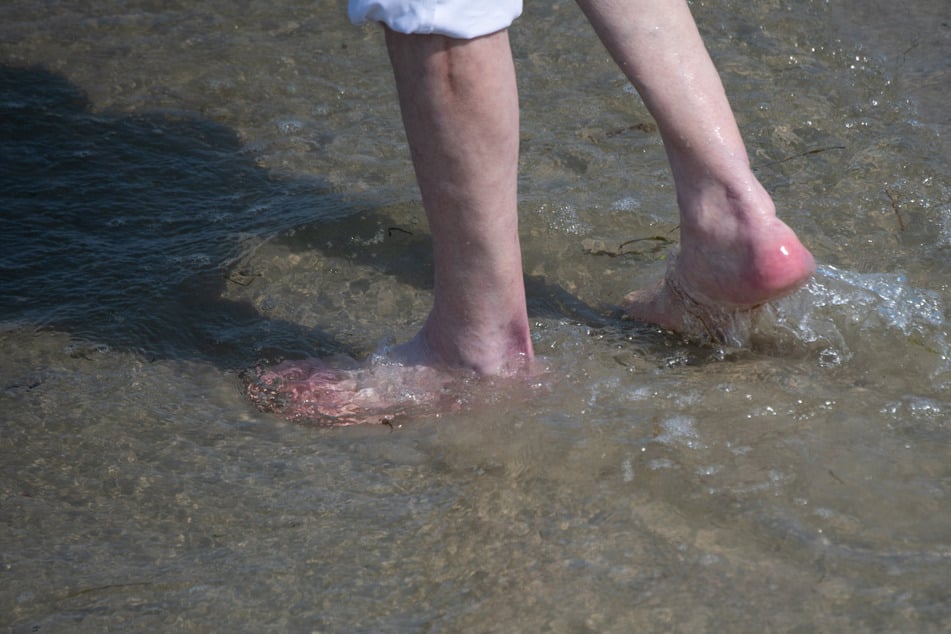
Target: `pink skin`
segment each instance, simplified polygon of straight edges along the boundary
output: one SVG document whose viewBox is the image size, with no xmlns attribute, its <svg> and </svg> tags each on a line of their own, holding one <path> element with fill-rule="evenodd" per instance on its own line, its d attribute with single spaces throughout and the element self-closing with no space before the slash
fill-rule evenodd
<svg viewBox="0 0 951 634">
<path fill-rule="evenodd" d="M 405 35 L 386 30 L 386 40 L 395 75 L 406 134 L 433 240 L 435 280 L 433 309 L 416 337 L 393 351 L 387 364 L 335 370 L 320 362 L 290 363 L 259 373 L 247 388 L 260 407 L 298 418 L 330 417 L 343 423 L 380 421 L 380 415 L 429 402 L 435 409 L 460 369 L 478 375 L 510 375 L 531 369 L 533 356 L 526 307 L 517 224 L 518 103 L 514 69 L 506 31 L 464 41 L 433 35 Z M 637 89 L 659 126 L 676 185 L 681 224 L 681 246 L 664 279 L 653 288 L 631 292 L 623 304 L 629 317 L 692 335 L 699 320 L 707 334 L 718 332 L 717 321 L 795 291 L 814 273 L 814 260 L 790 228 L 777 218 L 773 203 L 750 169 L 745 149 L 721 83 L 684 1 L 676 0 L 578 0 L 615 61 Z"/>
<path fill-rule="evenodd" d="M 687 328 L 685 319 L 699 305 L 708 318 L 716 319 L 724 313 L 748 310 L 794 291 L 807 281 L 816 268 L 812 257 L 789 227 L 777 218 L 774 204 L 750 170 L 746 151 L 723 87 L 685 3 L 650 0 L 628 2 L 578 1 L 608 50 L 636 88 L 659 125 L 674 176 L 681 219 L 681 246 L 664 279 L 652 289 L 631 292 L 624 300 L 629 317 L 681 332 Z"/>
<path fill-rule="evenodd" d="M 793 231 L 775 216 L 772 202 L 757 181 L 752 180 L 750 188 L 736 196 L 724 195 L 733 208 L 747 207 L 750 211 L 709 227 L 681 227 L 681 247 L 678 253 L 672 253 L 666 276 L 653 288 L 633 291 L 625 297 L 624 308 L 629 318 L 656 324 L 670 330 L 705 339 L 718 339 L 724 323 L 739 313 L 750 312 L 765 303 L 792 293 L 808 281 L 815 269 L 813 257 L 800 242 Z"/>
<path fill-rule="evenodd" d="M 457 409 L 459 404 L 453 401 L 452 390 L 447 389 L 448 375 L 425 367 L 406 367 L 395 365 L 352 367 L 335 367 L 321 360 L 311 359 L 302 361 L 288 361 L 271 368 L 260 368 L 246 374 L 247 392 L 252 401 L 262 410 L 277 412 L 287 419 L 328 426 L 340 426 L 368 423 L 391 423 L 397 417 L 435 411 Z"/>
</svg>

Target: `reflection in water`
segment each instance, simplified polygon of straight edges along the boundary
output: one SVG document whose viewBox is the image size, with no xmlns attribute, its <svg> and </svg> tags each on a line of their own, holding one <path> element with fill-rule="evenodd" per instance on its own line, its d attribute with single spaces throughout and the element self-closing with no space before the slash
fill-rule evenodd
<svg viewBox="0 0 951 634">
<path fill-rule="evenodd" d="M 762 311 L 747 346 L 699 346 L 619 318 L 615 301 L 664 272 L 663 245 L 676 240 L 674 199 L 658 134 L 573 5 L 530 3 L 512 36 L 523 94 L 521 220 L 535 347 L 550 371 L 523 385 L 467 384 L 465 411 L 329 431 L 285 422 L 250 407 L 233 368 L 336 352 L 358 357 L 413 333 L 430 300 L 428 247 L 379 31 L 350 28 L 336 4 L 189 2 L 158 9 L 96 1 L 0 6 L 0 224 L 0 567 L 0 625 L 15 631 L 187 630 L 370 631 L 947 631 L 951 626 L 948 528 L 949 416 L 947 123 L 940 89 L 947 71 L 946 3 L 836 5 L 727 2 L 693 4 L 743 126 L 757 173 L 822 264 L 810 286 Z"/>
</svg>

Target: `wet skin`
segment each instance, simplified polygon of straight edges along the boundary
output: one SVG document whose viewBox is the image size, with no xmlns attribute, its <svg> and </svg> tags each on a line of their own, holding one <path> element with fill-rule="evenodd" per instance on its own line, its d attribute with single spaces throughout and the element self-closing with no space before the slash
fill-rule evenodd
<svg viewBox="0 0 951 634">
<path fill-rule="evenodd" d="M 378 422 L 381 415 L 405 404 L 438 403 L 443 390 L 432 387 L 460 373 L 499 376 L 523 374 L 534 366 L 518 235 L 517 195 L 519 118 L 515 73 L 506 30 L 467 41 L 435 35 L 406 35 L 385 30 L 412 160 L 433 239 L 434 273 L 433 308 L 415 338 L 391 351 L 385 365 L 335 369 L 315 360 L 259 372 L 247 389 L 259 406 L 300 418 L 308 414 L 348 422 Z M 750 170 L 746 150 L 721 83 L 684 1 L 630 0 L 626 3 L 583 0 L 579 2 L 609 52 L 638 91 L 658 125 L 676 185 L 681 231 L 680 251 L 671 259 L 666 276 L 654 288 L 628 293 L 624 305 L 628 317 L 703 339 L 716 339 L 722 322 L 795 290 L 806 282 L 816 268 L 812 257 L 790 228 L 777 218 L 773 202 Z"/>
</svg>

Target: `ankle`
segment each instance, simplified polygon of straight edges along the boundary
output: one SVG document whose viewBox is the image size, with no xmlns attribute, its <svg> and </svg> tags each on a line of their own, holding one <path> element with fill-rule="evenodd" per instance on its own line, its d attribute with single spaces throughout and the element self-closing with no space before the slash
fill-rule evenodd
<svg viewBox="0 0 951 634">
<path fill-rule="evenodd" d="M 776 216 L 776 208 L 772 199 L 747 166 L 721 175 L 707 173 L 695 178 L 677 178 L 677 199 L 680 210 L 681 236 L 695 235 L 702 238 L 733 234 L 771 222 Z"/>
<path fill-rule="evenodd" d="M 534 357 L 527 317 L 517 317 L 507 321 L 497 321 L 461 324 L 454 321 L 447 324 L 434 309 L 418 334 L 410 344 L 416 363 L 442 368 L 470 370 L 480 375 L 512 374 Z"/>
</svg>

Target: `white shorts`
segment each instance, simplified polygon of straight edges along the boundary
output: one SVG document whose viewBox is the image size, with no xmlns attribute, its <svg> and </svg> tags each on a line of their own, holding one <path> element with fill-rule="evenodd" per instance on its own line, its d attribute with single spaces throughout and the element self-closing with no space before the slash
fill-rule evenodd
<svg viewBox="0 0 951 634">
<path fill-rule="evenodd" d="M 408 34 L 438 34 L 461 39 L 470 39 L 490 34 L 508 27 L 522 12 L 522 0 L 349 0 L 348 12 L 351 23 L 362 24 L 373 21 L 382 22 L 395 31 Z"/>
</svg>

